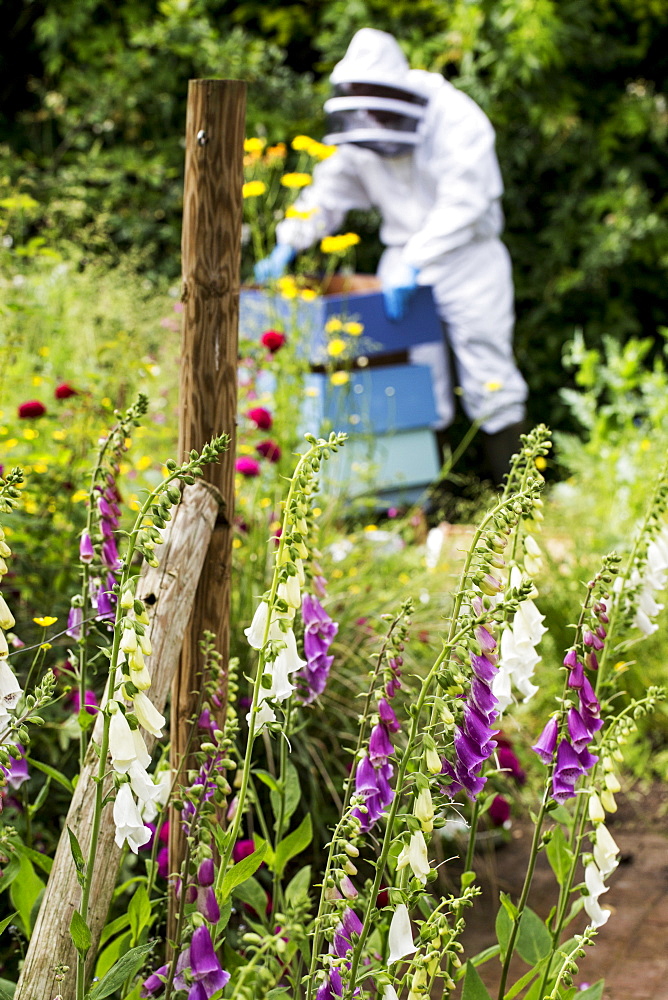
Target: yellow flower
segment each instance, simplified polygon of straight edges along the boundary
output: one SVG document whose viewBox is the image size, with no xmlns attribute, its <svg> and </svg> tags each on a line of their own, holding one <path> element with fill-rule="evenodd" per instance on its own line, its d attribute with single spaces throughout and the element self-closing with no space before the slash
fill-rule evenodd
<svg viewBox="0 0 668 1000">
<path fill-rule="evenodd" d="M 56 430 L 52 432 L 52 436 L 53 440 L 60 441 L 64 440 L 66 437 L 66 432 L 62 430 Z"/>
<path fill-rule="evenodd" d="M 343 371 L 339 371 L 332 374 L 330 378 L 330 383 L 335 386 L 343 386 L 349 381 L 349 377 L 348 373 Z"/>
<path fill-rule="evenodd" d="M 50 354 L 50 349 L 48 346 L 44 346 L 39 348 L 38 352 L 40 356 L 45 358 L 49 356 Z"/>
<path fill-rule="evenodd" d="M 304 187 L 310 185 L 312 182 L 312 178 L 310 174 L 297 172 L 284 174 L 279 181 L 283 186 L 294 189 Z"/>
<path fill-rule="evenodd" d="M 277 283 L 279 291 L 284 298 L 293 299 L 298 295 L 298 289 L 294 277 L 289 275 L 279 278 Z"/>
<path fill-rule="evenodd" d="M 321 242 L 320 246 L 322 253 L 343 253 L 360 242 L 360 238 L 357 234 L 351 233 L 347 233 L 334 236 L 325 237 Z"/>
<path fill-rule="evenodd" d="M 640 442 L 640 447 L 642 451 L 647 451 L 651 449 L 651 442 L 646 438 L 645 438 Z"/>
<path fill-rule="evenodd" d="M 46 651 L 47 651 L 52 648 L 52 644 L 47 642 L 46 642 L 42 644 L 41 643 L 40 648 Z"/>
<path fill-rule="evenodd" d="M 335 146 L 329 145 L 315 141 L 313 141 L 307 150 L 310 155 L 319 160 L 325 160 L 334 154 L 337 150 Z"/>
<path fill-rule="evenodd" d="M 41 385 L 43 381 L 42 377 L 38 375 L 34 375 L 32 378 L 32 386 L 37 387 Z"/>
<path fill-rule="evenodd" d="M 344 332 L 351 336 L 360 336 L 364 330 L 364 326 L 361 322 L 351 321 L 343 325 Z"/>
<path fill-rule="evenodd" d="M 358 595 L 361 591 L 361 587 L 357 584 L 353 584 L 348 588 L 348 592 L 353 595 Z"/>
<path fill-rule="evenodd" d="M 43 462 L 39 462 L 34 464 L 33 469 L 34 472 L 40 474 L 46 473 L 48 470 L 48 466 Z"/>
<path fill-rule="evenodd" d="M 111 408 L 113 405 L 112 401 L 108 396 L 104 396 L 100 401 L 102 407 L 107 408 Z"/>
<path fill-rule="evenodd" d="M 325 331 L 329 334 L 340 332 L 344 329 L 342 321 L 337 317 L 332 317 L 325 323 Z"/>
<path fill-rule="evenodd" d="M 43 617 L 37 617 L 33 618 L 33 621 L 40 626 L 44 627 L 48 627 L 54 624 L 58 620 L 57 617 L 49 616 L 45 616 Z"/>
<path fill-rule="evenodd" d="M 296 218 L 302 220 L 306 220 L 313 216 L 317 211 L 316 207 L 306 210 L 300 210 L 290 205 L 286 210 L 285 215 L 286 218 Z"/>
<path fill-rule="evenodd" d="M 547 462 L 545 458 L 540 456 L 535 459 L 535 465 L 538 470 L 544 470 L 547 466 Z"/>
<path fill-rule="evenodd" d="M 232 547 L 236 549 L 240 548 L 242 545 L 242 540 L 238 538 L 234 538 L 232 542 Z"/>
<path fill-rule="evenodd" d="M 29 440 L 34 440 L 39 436 L 37 431 L 32 428 L 26 428 L 23 432 L 24 439 Z"/>
<path fill-rule="evenodd" d="M 315 300 L 318 296 L 318 294 L 315 290 L 311 289 L 303 289 L 300 296 L 303 301 L 307 302 Z"/>
<path fill-rule="evenodd" d="M 313 146 L 315 140 L 308 136 L 304 135 L 296 135 L 290 144 L 295 151 L 302 151 L 309 150 L 309 147 Z"/>
<path fill-rule="evenodd" d="M 264 497 L 260 499 L 259 504 L 262 509 L 266 509 L 272 505 L 272 500 L 268 497 Z"/>
<path fill-rule="evenodd" d="M 267 148 L 265 156 L 266 160 L 281 159 L 285 157 L 287 152 L 286 145 L 281 142 Z"/>
<path fill-rule="evenodd" d="M 340 338 L 334 338 L 329 342 L 327 350 L 330 356 L 335 357 L 339 356 L 345 352 L 347 346 L 345 341 Z"/>
<path fill-rule="evenodd" d="M 489 392 L 495 392 L 499 390 L 503 387 L 503 382 L 496 380 L 488 380 L 484 385 L 485 390 Z"/>
<path fill-rule="evenodd" d="M 6 450 L 10 450 L 14 448 L 18 443 L 18 439 L 14 438 L 10 438 L 5 442 L 4 447 Z"/>
<path fill-rule="evenodd" d="M 149 455 L 144 455 L 139 458 L 136 464 L 138 470 L 142 471 L 148 468 L 152 465 L 152 459 Z"/>
<path fill-rule="evenodd" d="M 266 185 L 263 181 L 256 180 L 243 183 L 242 192 L 243 199 L 260 196 L 266 192 Z"/>
<path fill-rule="evenodd" d="M 251 137 L 244 140 L 244 151 L 248 153 L 261 153 L 266 145 L 266 140 L 259 137 Z"/>
</svg>

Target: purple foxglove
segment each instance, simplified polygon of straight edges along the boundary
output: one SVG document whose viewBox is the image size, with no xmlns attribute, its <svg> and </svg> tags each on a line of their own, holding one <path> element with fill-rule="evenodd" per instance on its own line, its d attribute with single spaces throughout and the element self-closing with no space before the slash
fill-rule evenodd
<svg viewBox="0 0 668 1000">
<path fill-rule="evenodd" d="M 560 779 L 568 783 L 572 784 L 585 772 L 574 749 L 568 740 L 564 738 L 560 741 L 557 751 L 556 769 L 555 774 L 559 775 Z"/>
<path fill-rule="evenodd" d="M 482 749 L 491 741 L 498 731 L 491 729 L 485 717 L 474 706 L 466 704 L 464 715 L 464 727 L 471 740 Z"/>
<path fill-rule="evenodd" d="M 91 538 L 88 532 L 84 531 L 81 536 L 79 551 L 79 558 L 81 562 L 88 564 L 93 561 L 95 554 Z"/>
<path fill-rule="evenodd" d="M 474 677 L 471 684 L 471 697 L 473 702 L 483 715 L 491 722 L 498 714 L 496 710 L 497 705 L 497 701 L 490 687 L 483 682 Z"/>
<path fill-rule="evenodd" d="M 579 664 L 576 648 L 571 648 L 565 656 L 563 661 L 563 665 L 572 670 L 576 668 Z"/>
<path fill-rule="evenodd" d="M 484 625 L 480 625 L 474 630 L 475 637 L 484 653 L 493 652 L 496 648 L 496 640 Z"/>
<path fill-rule="evenodd" d="M 378 711 L 380 719 L 385 725 L 390 733 L 398 732 L 401 728 L 401 726 L 392 707 L 385 698 L 381 698 L 378 703 Z"/>
<path fill-rule="evenodd" d="M 578 759 L 583 767 L 584 771 L 589 771 L 599 761 L 599 757 L 593 754 L 586 748 L 585 748 L 577 753 Z"/>
<path fill-rule="evenodd" d="M 479 656 L 471 654 L 470 659 L 471 665 L 475 676 L 485 683 L 490 684 L 494 679 L 497 673 L 497 666 L 488 656 L 484 655 Z"/>
<path fill-rule="evenodd" d="M 578 689 L 582 687 L 585 679 L 583 664 L 578 661 L 569 674 L 568 683 L 569 687 Z"/>
<path fill-rule="evenodd" d="M 592 735 L 579 712 L 574 708 L 570 708 L 568 714 L 568 720 L 567 722 L 570 741 L 574 750 L 578 754 L 585 749 L 592 739 Z"/>
<path fill-rule="evenodd" d="M 561 776 L 555 772 L 552 783 L 552 797 L 557 803 L 562 804 L 566 801 L 575 797 L 574 780 L 570 780 Z"/>
<path fill-rule="evenodd" d="M 190 945 L 190 966 L 194 979 L 200 979 L 222 971 L 219 961 L 214 950 L 210 932 L 207 926 L 203 925 L 194 930 Z M 225 973 L 226 981 L 229 981 L 229 975 Z"/>
<path fill-rule="evenodd" d="M 386 728 L 383 723 L 378 723 L 372 730 L 370 735 L 368 752 L 370 760 L 374 765 L 378 762 L 384 762 L 393 754 L 393 747 Z"/>
<path fill-rule="evenodd" d="M 220 919 L 220 911 L 213 886 L 202 886 L 197 891 L 196 904 L 197 902 L 197 909 L 206 919 L 210 923 L 216 925 Z"/>
<path fill-rule="evenodd" d="M 316 994 L 316 1000 L 335 1000 L 343 995 L 343 984 L 339 970 L 334 967 L 330 972 L 327 978 L 320 986 Z"/>
<path fill-rule="evenodd" d="M 115 839 L 116 844 L 120 849 L 126 841 L 133 853 L 137 854 L 139 848 L 148 842 L 151 837 L 151 830 L 142 821 L 138 807 L 133 798 L 131 789 L 129 784 L 125 783 L 118 790 L 113 809 L 113 817 L 116 828 Z"/>
<path fill-rule="evenodd" d="M 412 954 L 417 950 L 414 944 L 409 914 L 406 904 L 400 902 L 395 910 L 390 923 L 388 939 L 389 949 L 388 966 Z"/>
<path fill-rule="evenodd" d="M 556 717 L 552 717 L 546 724 L 536 743 L 531 748 L 540 758 L 547 767 L 552 761 L 556 745 L 558 734 L 558 722 Z"/>
<path fill-rule="evenodd" d="M 26 757 L 23 756 L 18 759 L 11 757 L 7 768 L 3 767 L 1 769 L 4 773 L 7 779 L 9 786 L 14 790 L 18 790 L 25 781 L 29 780 L 30 776 Z M 20 744 L 17 744 L 18 749 L 24 751 Z"/>
<path fill-rule="evenodd" d="M 471 772 L 476 771 L 482 763 L 489 755 L 484 752 L 478 743 L 477 744 L 458 727 L 455 727 L 453 740 L 455 750 L 458 760 L 466 771 Z"/>
<path fill-rule="evenodd" d="M 600 704 L 592 686 L 588 679 L 585 676 L 580 692 L 581 704 L 588 713 L 592 715 L 598 716 L 600 712 Z"/>
<path fill-rule="evenodd" d="M 169 971 L 169 965 L 164 965 L 160 967 L 145 980 L 142 986 L 140 996 L 145 1000 L 149 997 L 158 994 L 164 990 Z"/>
<path fill-rule="evenodd" d="M 215 866 L 213 860 L 209 858 L 203 860 L 199 866 L 197 874 L 197 881 L 200 886 L 209 886 L 213 885 L 215 874 Z"/>
<path fill-rule="evenodd" d="M 352 900 L 358 896 L 358 891 L 347 874 L 344 874 L 340 880 L 339 885 L 340 892 L 345 899 Z"/>
<path fill-rule="evenodd" d="M 66 634 L 76 641 L 80 640 L 82 633 L 83 613 L 83 609 L 77 606 L 73 606 L 69 608 Z"/>
</svg>

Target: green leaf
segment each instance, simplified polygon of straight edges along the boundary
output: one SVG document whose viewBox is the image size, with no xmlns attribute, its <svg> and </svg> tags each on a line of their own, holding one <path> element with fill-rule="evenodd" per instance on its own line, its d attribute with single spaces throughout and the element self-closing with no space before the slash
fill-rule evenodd
<svg viewBox="0 0 668 1000">
<path fill-rule="evenodd" d="M 151 920 L 151 904 L 146 889 L 144 885 L 140 885 L 135 891 L 128 907 L 128 914 L 130 918 L 130 924 L 132 932 L 132 940 L 133 944 L 138 943 L 141 934 L 144 929 L 150 926 Z"/>
<path fill-rule="evenodd" d="M 522 914 L 517 941 L 516 949 L 521 958 L 529 965 L 535 965 L 550 954 L 552 947 L 552 937 L 544 923 L 534 911 L 527 907 Z"/>
<path fill-rule="evenodd" d="M 154 943 L 150 942 L 131 949 L 118 960 L 100 981 L 90 992 L 90 1000 L 101 1000 L 112 995 L 127 979 L 133 977 L 140 968 L 145 958 L 154 947 Z"/>
<path fill-rule="evenodd" d="M 80 728 L 84 733 L 94 724 L 97 713 L 91 713 L 85 708 L 81 708 L 78 714 L 77 719 Z"/>
<path fill-rule="evenodd" d="M 500 901 L 504 909 L 508 914 L 513 922 L 519 913 L 517 906 L 513 903 L 508 894 L 501 892 L 500 895 Z"/>
<path fill-rule="evenodd" d="M 573 817 L 569 811 L 564 805 L 559 804 L 550 810 L 549 816 L 558 823 L 563 825 L 568 828 L 572 827 L 573 821 Z"/>
<path fill-rule="evenodd" d="M 505 959 L 509 940 L 512 929 L 513 922 L 506 909 L 501 905 L 497 914 L 495 924 L 495 931 L 500 950 L 501 958 Z"/>
<path fill-rule="evenodd" d="M 130 919 L 127 912 L 104 926 L 100 939 L 100 948 L 108 941 L 122 930 L 129 926 Z"/>
<path fill-rule="evenodd" d="M 461 998 L 464 1000 L 490 1000 L 489 994 L 474 966 L 470 960 L 466 964 L 466 968 Z"/>
<path fill-rule="evenodd" d="M 269 787 L 272 793 L 277 793 L 279 789 L 279 784 L 276 778 L 268 772 L 262 769 L 253 770 L 253 776 L 258 778 L 262 783 Z"/>
<path fill-rule="evenodd" d="M 221 901 L 225 900 L 235 888 L 244 882 L 253 875 L 264 859 L 267 852 L 267 845 L 265 844 L 256 849 L 254 853 L 243 859 L 229 869 L 226 873 L 223 880 L 221 888 Z"/>
<path fill-rule="evenodd" d="M 267 906 L 267 894 L 258 881 L 255 878 L 251 877 L 238 886 L 233 891 L 233 897 L 237 899 L 251 907 L 260 917 L 264 916 Z"/>
<path fill-rule="evenodd" d="M 28 765 L 38 770 L 47 775 L 58 783 L 63 787 L 71 794 L 73 794 L 74 788 L 73 784 L 69 781 L 65 775 L 48 765 L 31 757 L 27 757 Z"/>
<path fill-rule="evenodd" d="M 12 922 L 18 911 L 15 911 L 1 921 L 0 922 L 0 936 L 8 926 Z"/>
<path fill-rule="evenodd" d="M 550 840 L 546 846 L 546 852 L 548 859 L 550 865 L 560 886 L 564 886 L 567 881 L 574 862 L 574 857 L 573 853 L 569 847 L 561 827 L 556 827 Z"/>
<path fill-rule="evenodd" d="M 269 992 L 265 994 L 265 1000 L 286 1000 L 291 994 L 289 989 L 280 987 L 276 988 L 272 988 Z"/>
<path fill-rule="evenodd" d="M 0 1000 L 12 1000 L 15 995 L 16 985 L 10 981 L 5 979 L 0 979 Z"/>
<path fill-rule="evenodd" d="M 528 987 L 532 980 L 537 976 L 542 976 L 546 966 L 547 962 L 543 960 L 533 967 L 527 973 L 514 983 L 512 987 L 504 994 L 504 1000 L 512 1000 L 523 990 Z"/>
<path fill-rule="evenodd" d="M 309 890 L 311 887 L 311 865 L 306 865 L 293 877 L 287 887 L 285 894 L 286 901 L 293 904 L 293 905 L 301 901 L 307 901 L 309 897 Z"/>
<path fill-rule="evenodd" d="M 290 859 L 298 854 L 310 844 L 312 839 L 312 824 L 310 814 L 306 814 L 299 827 L 282 840 L 276 847 L 276 855 L 274 865 L 274 869 L 279 876 L 283 874 L 285 867 Z"/>
<path fill-rule="evenodd" d="M 72 830 L 69 826 L 67 827 L 71 851 L 75 866 L 77 875 L 77 879 L 79 886 L 83 888 L 85 881 L 86 862 L 85 862 L 82 851 L 77 838 Z"/>
<path fill-rule="evenodd" d="M 34 865 L 49 875 L 53 864 L 53 859 L 19 842 L 15 842 L 15 846 L 19 854 L 28 858 Z"/>
<path fill-rule="evenodd" d="M 99 955 L 96 962 L 95 971 L 95 975 L 100 979 L 109 971 L 119 958 L 123 954 L 130 948 L 131 942 L 131 933 L 129 932 L 121 934 L 114 938 L 111 942 Z"/>
<path fill-rule="evenodd" d="M 92 940 L 91 931 L 79 911 L 75 910 L 73 912 L 70 924 L 70 935 L 77 951 L 83 958 L 91 946 Z"/>
<path fill-rule="evenodd" d="M 578 993 L 578 1000 L 601 1000 L 604 991 L 605 981 L 601 979 L 585 990 Z"/>
<path fill-rule="evenodd" d="M 2 876 L 0 879 L 0 893 L 4 891 L 10 887 L 20 871 L 21 860 L 19 856 L 16 852 L 12 852 L 9 857 L 9 861 L 2 870 Z"/>
<path fill-rule="evenodd" d="M 283 819 L 286 827 L 289 821 L 298 805 L 301 797 L 301 791 L 298 773 L 296 768 L 292 762 L 288 761 L 283 783 L 283 790 L 284 808 Z M 274 817 L 278 817 L 280 806 L 280 784 L 276 790 L 272 790 L 270 797 Z"/>
<path fill-rule="evenodd" d="M 475 882 L 476 876 L 475 871 L 469 870 L 464 872 L 463 872 L 460 878 L 460 886 L 462 891 L 463 891 Z"/>
<path fill-rule="evenodd" d="M 37 814 L 48 797 L 50 789 L 51 779 L 47 777 L 35 800 L 28 806 L 29 812 L 31 817 Z"/>
<path fill-rule="evenodd" d="M 10 888 L 10 896 L 13 906 L 20 916 L 27 937 L 30 938 L 32 927 L 30 916 L 34 905 L 40 893 L 45 888 L 45 884 L 36 873 L 30 859 L 21 855 L 18 873 Z"/>
</svg>

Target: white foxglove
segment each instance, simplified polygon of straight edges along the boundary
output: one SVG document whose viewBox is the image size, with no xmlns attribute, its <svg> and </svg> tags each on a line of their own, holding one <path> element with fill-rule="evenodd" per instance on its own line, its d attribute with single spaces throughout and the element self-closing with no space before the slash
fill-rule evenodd
<svg viewBox="0 0 668 1000">
<path fill-rule="evenodd" d="M 409 843 L 403 847 L 397 860 L 397 871 L 409 865 L 415 877 L 424 885 L 430 870 L 427 851 L 427 847 L 423 835 L 421 831 L 415 831 L 411 836 Z"/>
<path fill-rule="evenodd" d="M 1 593 L 0 596 L 0 628 L 7 630 L 12 628 L 15 624 L 15 620 Z"/>
<path fill-rule="evenodd" d="M 261 601 L 254 614 L 251 624 L 244 632 L 251 647 L 259 650 L 263 648 L 269 613 L 269 604 L 265 601 Z M 281 616 L 275 609 L 274 611 L 268 636 L 268 640 L 282 640 L 283 634 L 278 623 L 278 619 L 285 616 Z M 292 617 L 294 617 L 294 610 L 292 610 Z"/>
<path fill-rule="evenodd" d="M 596 829 L 595 834 L 595 842 L 593 848 L 593 854 L 594 860 L 603 878 L 608 876 L 614 871 L 618 864 L 618 859 L 619 849 L 613 838 L 604 824 L 599 824 Z"/>
<path fill-rule="evenodd" d="M 133 706 L 134 712 L 141 726 L 154 736 L 158 738 L 162 736 L 162 729 L 165 725 L 166 720 L 158 711 L 147 696 L 143 691 L 139 691 L 133 698 Z"/>
<path fill-rule="evenodd" d="M 115 843 L 120 849 L 126 841 L 131 850 L 136 854 L 140 848 L 151 839 L 151 831 L 142 821 L 138 807 L 134 800 L 129 783 L 124 783 L 118 790 L 113 809 L 113 817 L 116 828 Z"/>
<path fill-rule="evenodd" d="M 413 940 L 410 919 L 406 904 L 402 903 L 396 907 L 390 924 L 388 941 L 389 949 L 388 964 L 390 965 L 411 954 L 417 950 Z"/>
<path fill-rule="evenodd" d="M 113 769 L 120 773 L 126 773 L 132 763 L 137 760 L 137 749 L 131 728 L 124 714 L 117 705 L 116 710 L 111 716 L 109 727 L 109 750 Z"/>
<path fill-rule="evenodd" d="M 14 710 L 22 694 L 22 690 L 6 658 L 0 658 L 0 713 L 5 714 Z"/>
<path fill-rule="evenodd" d="M 584 897 L 584 908 L 590 920 L 591 925 L 597 928 L 604 925 L 609 918 L 611 911 L 600 906 L 599 897 L 610 888 L 605 886 L 602 876 L 595 862 L 591 861 L 585 865 L 585 884 L 589 894 Z"/>
</svg>

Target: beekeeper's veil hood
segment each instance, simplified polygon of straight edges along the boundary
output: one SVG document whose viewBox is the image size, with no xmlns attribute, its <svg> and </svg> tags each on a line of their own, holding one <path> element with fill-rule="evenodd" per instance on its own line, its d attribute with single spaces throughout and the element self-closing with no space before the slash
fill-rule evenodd
<svg viewBox="0 0 668 1000">
<path fill-rule="evenodd" d="M 363 28 L 355 34 L 343 59 L 335 66 L 330 78 L 335 94 L 324 105 L 327 116 L 327 134 L 323 141 L 332 144 L 352 143 L 371 149 L 380 155 L 392 157 L 408 153 L 418 140 L 417 130 L 428 98 L 421 86 L 413 79 L 408 62 L 395 38 L 390 34 L 371 28 Z"/>
</svg>

